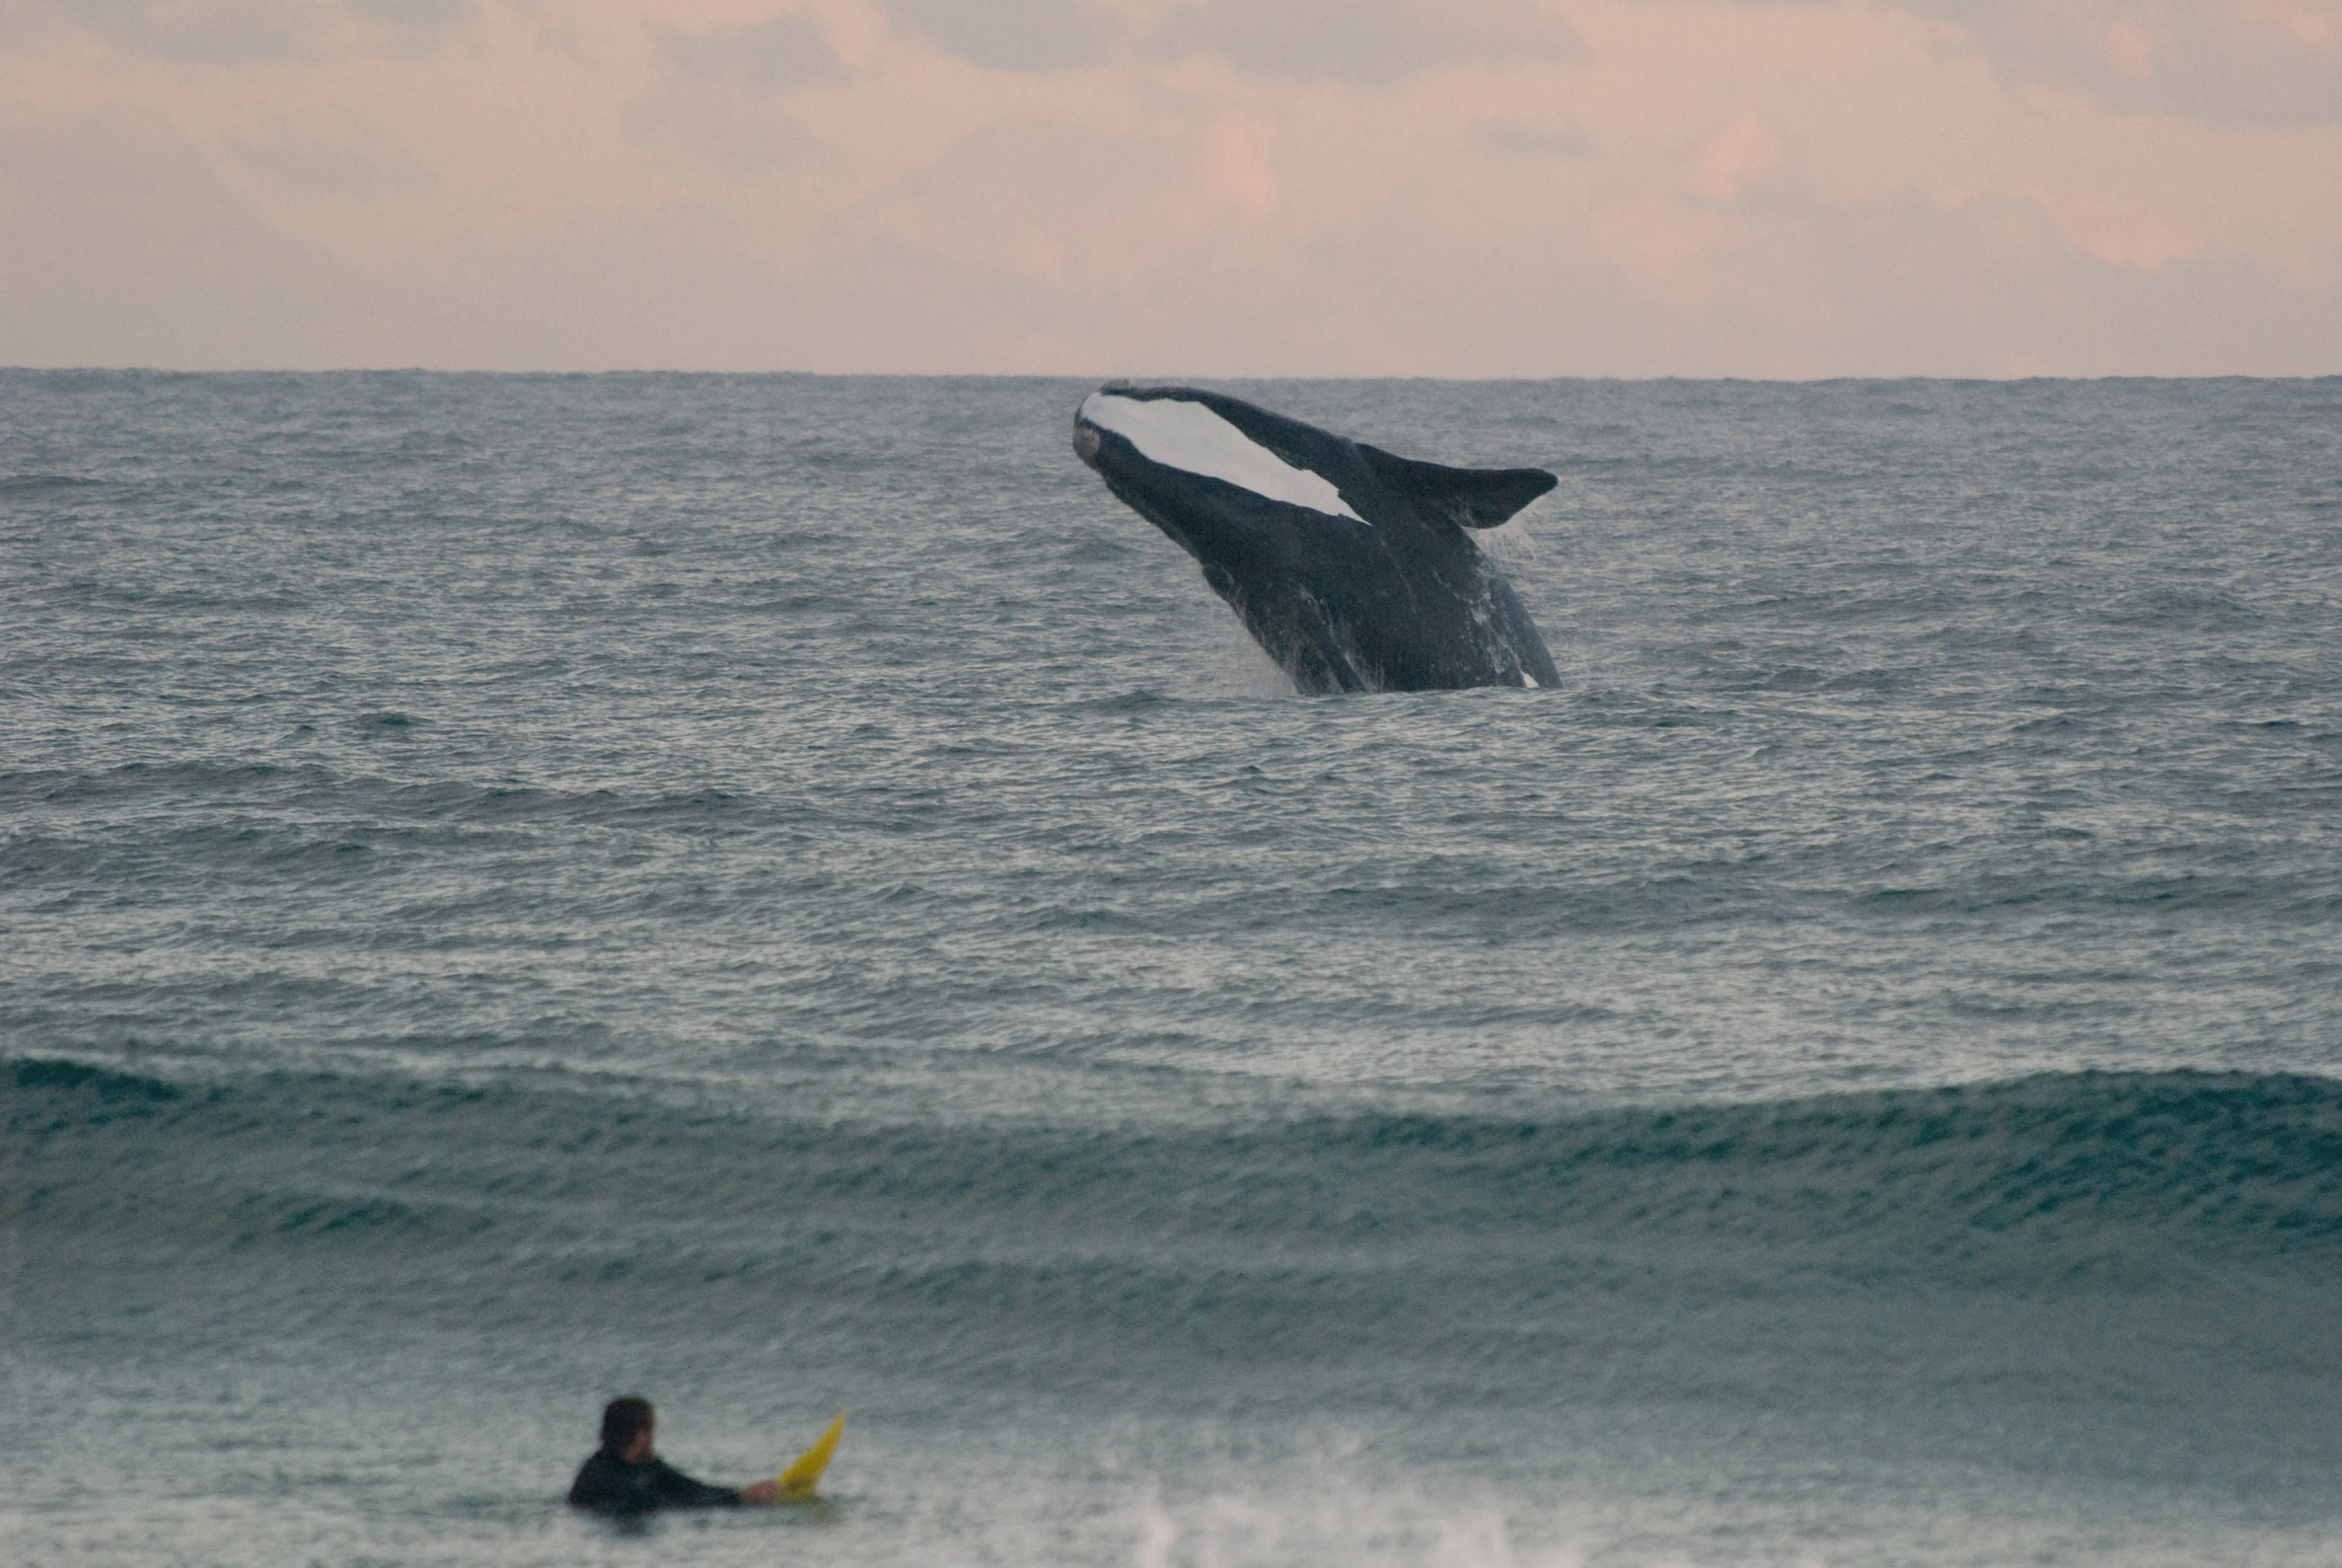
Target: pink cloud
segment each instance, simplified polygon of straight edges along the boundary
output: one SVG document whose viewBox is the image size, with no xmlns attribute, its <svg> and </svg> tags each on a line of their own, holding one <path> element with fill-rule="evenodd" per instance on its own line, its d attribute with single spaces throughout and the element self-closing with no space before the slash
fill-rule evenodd
<svg viewBox="0 0 2342 1568">
<path fill-rule="evenodd" d="M 1698 155 L 1686 186 L 1695 194 L 1719 201 L 1732 201 L 1750 181 L 1774 171 L 1779 165 L 1785 149 L 1780 137 L 1751 114 L 1736 115 L 1711 135 Z"/>
<path fill-rule="evenodd" d="M 2087 93 L 2114 106 L 2217 122 L 2342 124 L 2342 0 L 1889 0 L 1899 8 L 1941 23 L 2013 81 Z"/>
<path fill-rule="evenodd" d="M 446 5 L 405 28 L 380 6 L 187 4 L 106 8 L 19 3 L 0 13 L 0 362 L 1484 375 L 2342 369 L 2342 126 L 2315 89 L 2342 57 L 2331 0 L 1942 0 L 1736 6 L 1637 0 L 1479 0 L 1436 11 L 1414 0 L 1260 0 L 1246 16 L 1217 0 L 1069 0 L 929 11 L 887 0 L 615 0 L 608 6 Z M 2267 105 L 2248 113 L 2238 85 L 2277 58 Z M 1064 15 L 1088 18 L 1073 48 L 1029 31 Z M 1302 43 L 1347 21 L 1338 51 L 1303 59 Z"/>
<path fill-rule="evenodd" d="M 2230 9 L 2247 31 L 2287 39 L 2307 50 L 2322 53 L 2342 45 L 2342 4 L 2335 0 L 2229 0 Z"/>
<path fill-rule="evenodd" d="M 1279 182 L 1269 155 L 1275 137 L 1275 125 L 1263 123 L 1245 124 L 1230 122 L 1213 130 L 1206 188 L 1212 196 L 1226 200 L 1248 216 L 1259 221 L 1272 216 L 1277 208 Z"/>
</svg>

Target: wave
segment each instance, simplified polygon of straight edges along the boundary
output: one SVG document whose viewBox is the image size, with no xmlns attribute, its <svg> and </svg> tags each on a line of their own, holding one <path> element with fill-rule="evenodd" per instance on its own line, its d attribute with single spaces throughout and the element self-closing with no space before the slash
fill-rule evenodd
<svg viewBox="0 0 2342 1568">
<path fill-rule="evenodd" d="M 102 489 L 106 487 L 104 482 L 75 475 L 32 473 L 0 474 L 0 494 L 20 498 L 55 493 Z"/>
<path fill-rule="evenodd" d="M 874 1124 L 801 1119 L 626 1085 L 158 1075 L 77 1062 L 17 1059 L 0 1076 L 16 1193 L 0 1215 L 7 1301 L 26 1323 L 69 1323 L 127 1310 L 158 1331 L 344 1338 L 435 1324 L 514 1364 L 533 1364 L 549 1340 L 610 1345 L 617 1367 L 696 1343 L 724 1364 L 784 1355 L 797 1375 L 886 1394 L 898 1410 L 1022 1409 L 1036 1397 L 1213 1419 L 1236 1410 L 1341 1421 L 1341 1412 L 1447 1412 L 1528 1432 L 1595 1410 L 1679 1411 L 1686 1432 L 1791 1419 L 1830 1430 L 1865 1411 L 1881 1433 L 1962 1433 L 1997 1454 L 2015 1433 L 2070 1431 L 2073 1410 L 2150 1410 L 2272 1463 L 2320 1433 L 2337 1385 L 2326 1354 L 2342 1215 L 2342 1084 L 2312 1077 L 2108 1073 L 1754 1104 L 1615 1109 L 1536 1121 L 1365 1113 L 1203 1128 Z"/>
<path fill-rule="evenodd" d="M 2342 1083 L 2297 1074 L 2095 1073 L 1755 1103 L 1618 1108 L 1526 1120 L 1364 1112 L 1209 1128 L 891 1125 L 796 1120 L 735 1107 L 696 1109 L 627 1088 L 513 1083 L 479 1084 L 271 1074 L 193 1084 L 60 1059 L 15 1059 L 0 1091 L 10 1136 L 45 1177 L 40 1207 L 102 1209 L 119 1191 L 151 1180 L 245 1216 L 342 1202 L 387 1212 L 461 1211 L 480 1230 L 565 1235 L 616 1249 L 664 1233 L 679 1209 L 709 1238 L 767 1217 L 776 1190 L 797 1217 L 876 1207 L 982 1245 L 1162 1248 L 1173 1244 L 1415 1249 L 1596 1240 L 1760 1248 L 1847 1280 L 1974 1274 L 2045 1282 L 2112 1260 L 2247 1255 L 2326 1265 L 2342 1253 Z M 242 1222 L 208 1232 L 213 1241 L 251 1239 Z M 585 1198 L 603 1206 L 590 1224 L 575 1210 Z M 182 1242 L 207 1234 L 173 1222 Z"/>
</svg>

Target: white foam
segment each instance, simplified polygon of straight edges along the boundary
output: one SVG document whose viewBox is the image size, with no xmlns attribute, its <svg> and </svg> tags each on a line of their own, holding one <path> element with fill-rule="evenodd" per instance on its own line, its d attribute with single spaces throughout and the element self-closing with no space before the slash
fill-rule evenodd
<svg viewBox="0 0 2342 1568">
<path fill-rule="evenodd" d="M 1293 466 L 1252 440 L 1205 404 L 1176 398 L 1137 399 L 1101 392 L 1092 394 L 1081 406 L 1080 416 L 1097 427 L 1123 434 L 1147 458 L 1164 465 L 1226 481 L 1269 499 L 1366 523 L 1346 503 L 1335 484 L 1315 472 Z"/>
</svg>

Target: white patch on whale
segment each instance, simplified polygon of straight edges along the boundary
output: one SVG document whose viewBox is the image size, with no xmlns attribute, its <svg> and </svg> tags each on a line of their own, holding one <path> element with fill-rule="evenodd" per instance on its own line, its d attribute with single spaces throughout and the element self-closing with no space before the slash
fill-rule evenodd
<svg viewBox="0 0 2342 1568">
<path fill-rule="evenodd" d="M 1080 416 L 1096 426 L 1120 434 L 1152 462 L 1224 481 L 1265 497 L 1365 524 L 1333 484 L 1313 471 L 1295 467 L 1253 441 L 1206 404 L 1176 398 L 1136 399 L 1100 392 L 1090 394 L 1081 405 Z"/>
</svg>

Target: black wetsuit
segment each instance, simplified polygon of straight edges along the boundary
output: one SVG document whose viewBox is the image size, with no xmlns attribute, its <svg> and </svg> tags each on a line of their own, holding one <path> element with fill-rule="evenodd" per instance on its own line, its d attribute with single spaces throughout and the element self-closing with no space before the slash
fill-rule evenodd
<svg viewBox="0 0 2342 1568">
<path fill-rule="evenodd" d="M 578 1473 L 566 1499 L 571 1505 L 613 1513 L 640 1513 L 664 1508 L 736 1505 L 742 1501 L 737 1490 L 706 1484 L 683 1474 L 653 1454 L 631 1464 L 606 1448 L 588 1458 Z"/>
</svg>

